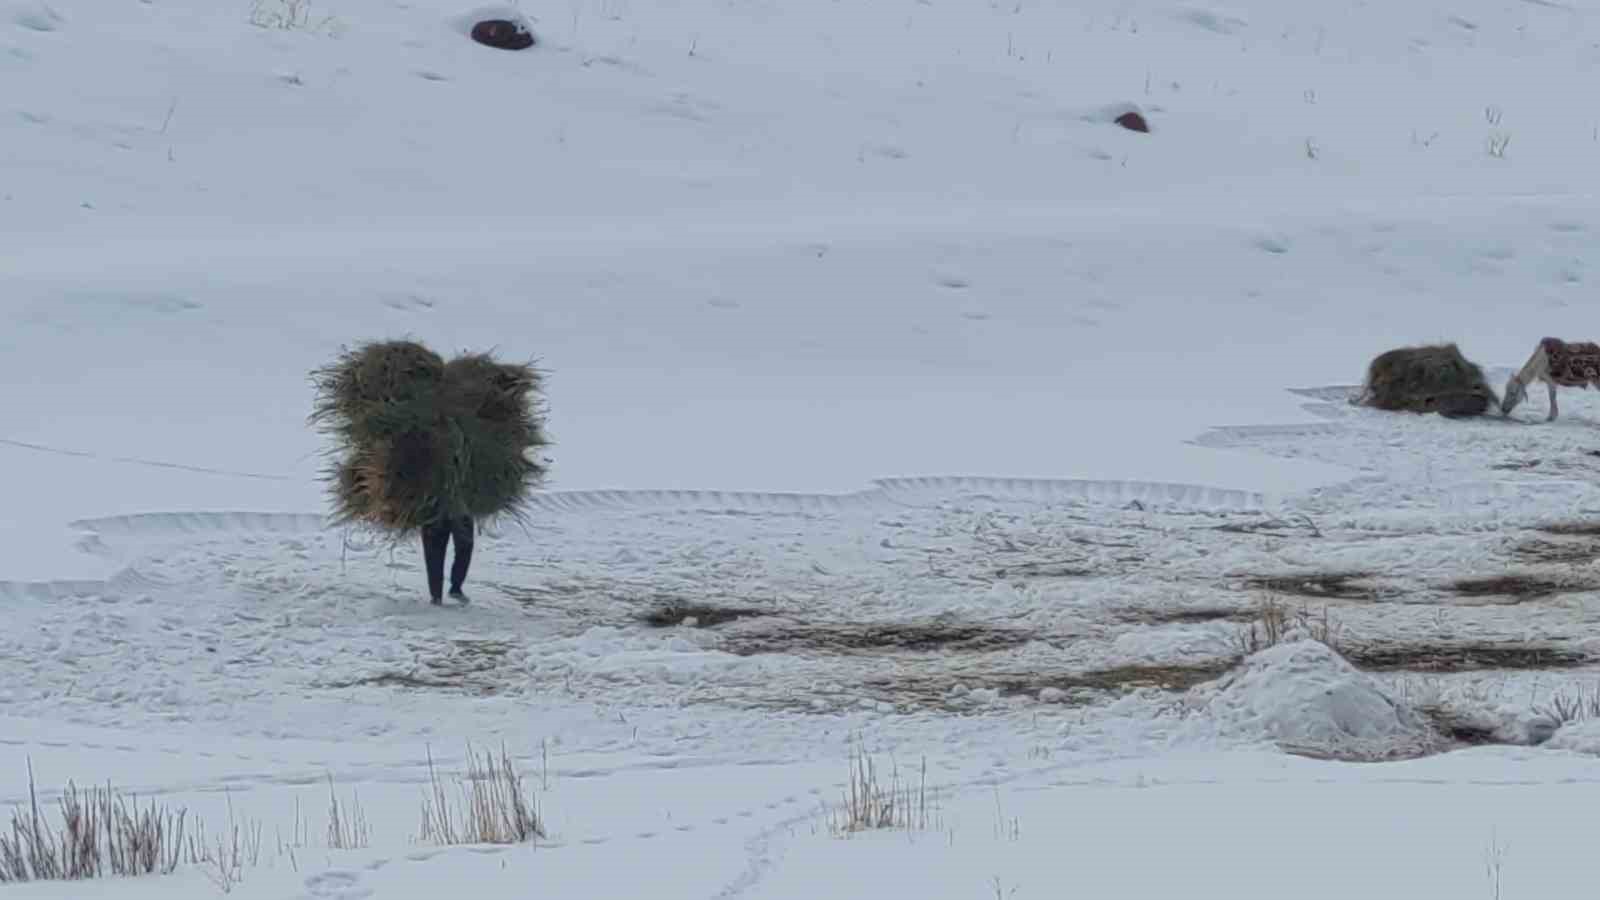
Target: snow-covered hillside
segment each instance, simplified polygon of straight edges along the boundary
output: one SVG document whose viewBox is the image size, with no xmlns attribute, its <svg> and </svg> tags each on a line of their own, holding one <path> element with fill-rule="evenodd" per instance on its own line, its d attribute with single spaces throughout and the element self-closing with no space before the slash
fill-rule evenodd
<svg viewBox="0 0 1600 900">
<path fill-rule="evenodd" d="M 0 0 L 0 604 L 0 802 L 26 798 L 28 758 L 47 799 L 70 778 L 189 804 L 214 830 L 236 812 L 292 836 L 306 809 L 314 839 L 269 847 L 236 885 L 199 870 L 103 885 L 105 896 L 410 897 L 469 887 L 474 896 L 881 897 L 885 879 L 917 897 L 1148 896 L 1227 884 L 1231 896 L 1486 893 L 1483 853 L 1502 861 L 1508 897 L 1565 891 L 1583 875 L 1571 823 L 1595 781 L 1590 725 L 1552 721 L 1550 705 L 1593 689 L 1599 401 L 1570 391 L 1547 426 L 1538 389 L 1512 423 L 1377 414 L 1342 402 L 1374 353 L 1404 343 L 1453 339 L 1500 384 L 1545 334 L 1591 340 L 1600 120 L 1586 89 L 1600 63 L 1600 4 L 1505 0 L 1155 2 L 1006 0 L 523 0 L 520 10 L 432 0 Z M 409 334 L 446 351 L 492 347 L 548 369 L 554 472 L 530 523 L 482 539 L 469 610 L 423 605 L 418 551 L 326 528 L 307 372 L 352 341 Z M 548 839 L 497 853 L 414 845 L 428 758 L 458 769 L 465 740 L 509 747 L 542 797 Z M 933 786 L 937 812 L 910 834 L 831 834 L 854 746 Z M 1284 665 L 1270 654 L 1224 680 L 1264 596 L 1283 596 L 1333 617 L 1354 670 Z M 337 794 L 358 790 L 374 827 L 369 848 L 332 851 L 319 844 L 331 775 Z M 521 53 L 474 45 L 465 32 L 487 15 L 526 15 L 540 43 Z M 1285 716 L 1323 684 L 1341 700 L 1284 731 Z M 81 897 L 81 886 L 37 883 L 0 889 L 8 897 Z M 1392 743 L 1370 718 L 1386 708 L 1404 725 Z M 1149 119 L 1147 135 L 1111 124 L 1128 109 Z"/>
</svg>

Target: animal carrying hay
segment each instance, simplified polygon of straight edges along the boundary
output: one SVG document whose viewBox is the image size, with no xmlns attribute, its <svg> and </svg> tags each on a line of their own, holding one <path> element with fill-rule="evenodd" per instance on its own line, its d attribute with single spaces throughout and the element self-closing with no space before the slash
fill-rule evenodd
<svg viewBox="0 0 1600 900">
<path fill-rule="evenodd" d="M 408 340 L 369 343 L 342 353 L 334 362 L 313 372 L 316 394 L 311 421 L 335 439 L 329 479 L 336 522 L 364 522 L 399 536 L 440 517 L 467 515 L 475 519 L 521 515 L 530 491 L 542 481 L 546 466 L 532 455 L 548 443 L 543 431 L 539 375 L 532 366 L 499 362 L 487 354 L 466 354 L 447 363 L 426 347 Z"/>
<path fill-rule="evenodd" d="M 1480 367 L 1466 359 L 1454 343 L 1399 348 L 1382 353 L 1370 363 L 1363 391 L 1354 402 L 1384 410 L 1435 413 L 1452 418 L 1482 415 L 1499 402 Z"/>
</svg>

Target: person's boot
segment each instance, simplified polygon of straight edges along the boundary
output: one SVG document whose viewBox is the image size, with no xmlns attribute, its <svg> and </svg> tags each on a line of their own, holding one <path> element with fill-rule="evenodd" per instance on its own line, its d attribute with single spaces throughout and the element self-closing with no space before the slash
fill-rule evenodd
<svg viewBox="0 0 1600 900">
<path fill-rule="evenodd" d="M 449 593 L 449 597 L 462 605 L 468 605 L 471 601 L 464 593 L 461 587 L 457 586 L 452 588 Z"/>
</svg>

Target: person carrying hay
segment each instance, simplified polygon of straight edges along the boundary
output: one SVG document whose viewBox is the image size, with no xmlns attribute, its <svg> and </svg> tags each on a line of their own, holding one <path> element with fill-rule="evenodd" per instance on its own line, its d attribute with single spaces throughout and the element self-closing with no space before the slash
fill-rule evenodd
<svg viewBox="0 0 1600 900">
<path fill-rule="evenodd" d="M 543 430 L 539 373 L 530 365 L 501 363 L 488 354 L 465 354 L 447 362 L 419 342 L 385 340 L 345 350 L 335 361 L 312 372 L 316 395 L 310 421 L 334 438 L 333 461 L 328 473 L 336 523 L 364 523 L 399 539 L 415 531 L 421 534 L 430 598 L 435 605 L 442 604 L 446 547 L 453 539 L 456 553 L 451 569 L 450 597 L 466 604 L 463 587 L 472 556 L 475 522 L 505 515 L 521 521 L 531 491 L 542 482 L 547 466 L 532 455 L 548 443 Z"/>
</svg>

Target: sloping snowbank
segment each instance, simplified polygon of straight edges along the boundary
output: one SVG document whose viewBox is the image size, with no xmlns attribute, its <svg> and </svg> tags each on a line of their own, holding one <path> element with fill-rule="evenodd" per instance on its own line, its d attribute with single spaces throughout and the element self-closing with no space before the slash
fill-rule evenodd
<svg viewBox="0 0 1600 900">
<path fill-rule="evenodd" d="M 1215 737 L 1238 740 L 1268 740 L 1298 753 L 1347 759 L 1381 759 L 1420 755 L 1442 746 L 1442 740 L 1423 715 L 1389 693 L 1378 681 L 1360 671 L 1326 645 L 1310 639 L 1283 643 L 1248 657 L 1238 669 L 1211 684 L 1196 688 L 1190 699 L 1200 705 L 1203 729 L 1214 729 Z"/>
</svg>

